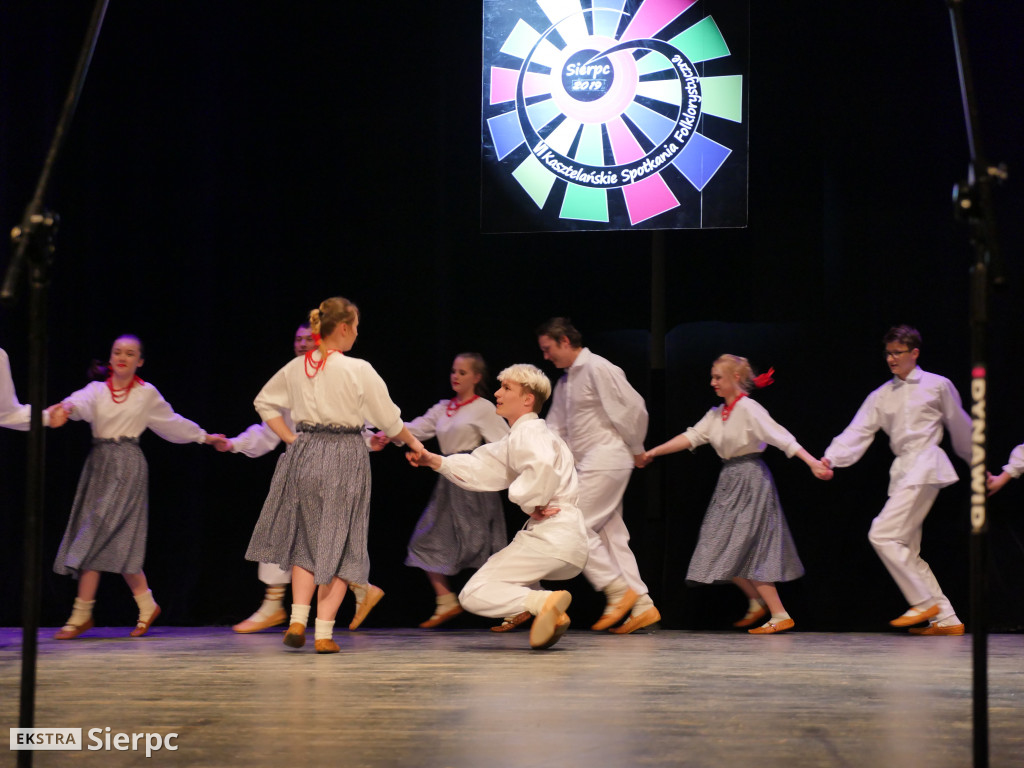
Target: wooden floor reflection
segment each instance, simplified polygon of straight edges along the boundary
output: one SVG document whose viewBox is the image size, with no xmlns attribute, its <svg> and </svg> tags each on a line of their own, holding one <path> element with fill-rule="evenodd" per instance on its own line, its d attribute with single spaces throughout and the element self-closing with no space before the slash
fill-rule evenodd
<svg viewBox="0 0 1024 768">
<path fill-rule="evenodd" d="M 755 766 L 959 768 L 972 765 L 972 637 L 913 637 L 901 634 L 850 634 L 794 633 L 765 637 L 713 632 L 660 631 L 649 635 L 619 636 L 572 630 L 550 651 L 530 652 L 526 633 L 495 634 L 485 631 L 363 630 L 336 634 L 342 653 L 318 656 L 311 649 L 287 650 L 277 632 L 240 636 L 225 628 L 156 627 L 146 638 L 128 639 L 126 629 L 97 629 L 72 642 L 52 641 L 52 630 L 41 632 L 35 725 L 129 733 L 177 733 L 177 750 L 145 753 L 128 751 L 34 752 L 34 766 L 303 766 L 466 768 L 538 767 Z M 1024 635 L 995 635 L 989 638 L 990 754 L 993 767 L 1024 765 Z M 7 727 L 17 726 L 21 629 L 0 629 L 0 716 Z M 16 752 L 0 751 L 0 766 L 15 765 Z"/>
</svg>

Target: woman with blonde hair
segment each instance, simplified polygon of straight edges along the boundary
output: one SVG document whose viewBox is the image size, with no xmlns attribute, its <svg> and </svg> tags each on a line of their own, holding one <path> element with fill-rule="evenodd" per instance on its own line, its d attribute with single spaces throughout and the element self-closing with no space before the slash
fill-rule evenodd
<svg viewBox="0 0 1024 768">
<path fill-rule="evenodd" d="M 341 650 L 333 640 L 334 619 L 349 584 L 367 584 L 369 573 L 367 538 L 370 495 L 369 459 L 361 432 L 366 422 L 379 429 L 388 437 L 403 440 L 413 452 L 422 451 L 422 444 L 404 425 L 398 407 L 391 400 L 385 383 L 368 362 L 347 356 L 358 336 L 359 308 L 343 297 L 324 300 L 309 316 L 316 347 L 286 364 L 263 388 L 254 401 L 262 420 L 289 446 L 276 468 L 269 493 L 245 557 L 251 561 L 276 563 L 292 569 L 292 614 L 283 642 L 290 647 L 303 647 L 313 593 L 318 594 L 314 641 L 317 653 L 334 653 Z M 289 410 L 298 434 L 289 429 L 282 415 Z"/>
<path fill-rule="evenodd" d="M 694 427 L 645 453 L 642 462 L 645 467 L 654 457 L 710 443 L 724 463 L 701 527 L 699 539 L 687 573 L 687 580 L 699 583 L 734 582 L 749 599 L 748 613 L 733 626 L 748 627 L 767 617 L 766 624 L 747 630 L 753 634 L 772 634 L 790 629 L 796 624 L 782 605 L 775 583 L 799 578 L 804 572 L 780 504 L 772 476 L 760 456 L 768 443 L 784 451 L 787 457 L 799 456 L 819 479 L 830 479 L 832 472 L 800 446 L 789 432 L 774 421 L 762 405 L 746 396 L 752 388 L 770 385 L 774 370 L 754 378 L 748 359 L 732 355 L 721 355 L 711 366 L 711 386 L 724 403 L 711 409 Z"/>
</svg>

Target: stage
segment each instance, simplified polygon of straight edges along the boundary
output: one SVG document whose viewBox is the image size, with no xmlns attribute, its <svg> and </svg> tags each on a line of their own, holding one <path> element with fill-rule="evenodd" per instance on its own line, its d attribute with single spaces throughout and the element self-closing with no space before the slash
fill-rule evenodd
<svg viewBox="0 0 1024 768">
<path fill-rule="evenodd" d="M 757 637 L 739 633 L 670 631 L 623 636 L 573 629 L 550 651 L 530 651 L 526 631 L 498 634 L 483 630 L 378 629 L 336 632 L 340 654 L 318 655 L 312 651 L 312 631 L 305 649 L 286 649 L 277 630 L 243 637 L 223 627 L 155 627 L 142 639 L 127 638 L 128 628 L 99 628 L 73 641 L 52 641 L 53 628 L 40 631 L 36 727 L 82 728 L 83 751 L 36 751 L 34 766 L 295 766 L 482 768 L 486 766 L 560 767 L 733 766 L 881 766 L 962 768 L 972 763 L 971 637 L 917 637 L 894 633 L 794 633 Z M 989 637 L 990 749 L 991 766 L 1020 766 L 1024 758 L 1024 634 Z M 17 628 L 0 629 L 0 714 L 7 727 L 17 726 L 21 631 Z M 106 750 L 106 742 L 118 734 L 145 734 L 158 746 L 147 760 L 144 735 L 135 751 Z M 17 753 L 3 749 L 0 765 L 13 767 Z"/>
</svg>

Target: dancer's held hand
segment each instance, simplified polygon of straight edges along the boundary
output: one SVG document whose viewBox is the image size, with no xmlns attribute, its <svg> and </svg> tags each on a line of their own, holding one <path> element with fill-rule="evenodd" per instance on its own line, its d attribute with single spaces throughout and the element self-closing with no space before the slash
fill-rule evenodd
<svg viewBox="0 0 1024 768">
<path fill-rule="evenodd" d="M 540 521 L 557 514 L 560 510 L 560 508 L 552 506 L 536 506 L 530 516 L 532 519 Z"/>
<path fill-rule="evenodd" d="M 813 464 L 811 468 L 814 475 L 819 479 L 827 481 L 832 479 L 834 476 L 834 472 L 828 459 L 823 458 Z"/>
<path fill-rule="evenodd" d="M 436 470 L 440 469 L 442 457 L 428 451 L 421 446 L 419 450 L 410 450 L 406 453 L 406 457 L 410 464 L 415 467 L 428 467 Z"/>
<path fill-rule="evenodd" d="M 68 419 L 68 414 L 61 402 L 46 409 L 46 411 L 49 415 L 49 426 L 52 428 L 58 428 L 64 425 Z"/>
<path fill-rule="evenodd" d="M 1012 477 L 1008 472 L 1004 471 L 999 476 L 993 476 L 990 472 L 986 472 L 986 484 L 989 496 L 993 495 L 1006 485 Z"/>
<path fill-rule="evenodd" d="M 370 447 L 371 451 L 379 451 L 391 442 L 387 435 L 382 432 L 376 432 L 372 434 L 370 441 Z"/>
<path fill-rule="evenodd" d="M 651 464 L 655 457 L 649 450 L 634 456 L 634 463 L 636 468 L 643 468 Z"/>
<path fill-rule="evenodd" d="M 212 446 L 219 452 L 228 452 L 232 450 L 233 445 L 231 440 L 227 438 L 222 434 L 207 434 L 206 443 Z"/>
</svg>

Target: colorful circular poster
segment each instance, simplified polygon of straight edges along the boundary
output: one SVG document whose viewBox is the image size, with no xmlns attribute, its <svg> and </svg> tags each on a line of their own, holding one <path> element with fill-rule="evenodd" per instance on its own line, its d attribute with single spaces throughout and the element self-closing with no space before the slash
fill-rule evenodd
<svg viewBox="0 0 1024 768">
<path fill-rule="evenodd" d="M 747 176 L 746 103 L 748 16 L 747 0 L 708 2 L 704 0 L 518 0 L 485 0 L 482 129 L 482 229 L 487 232 L 738 227 L 746 226 Z M 734 43 L 728 44 L 723 26 Z"/>
</svg>

